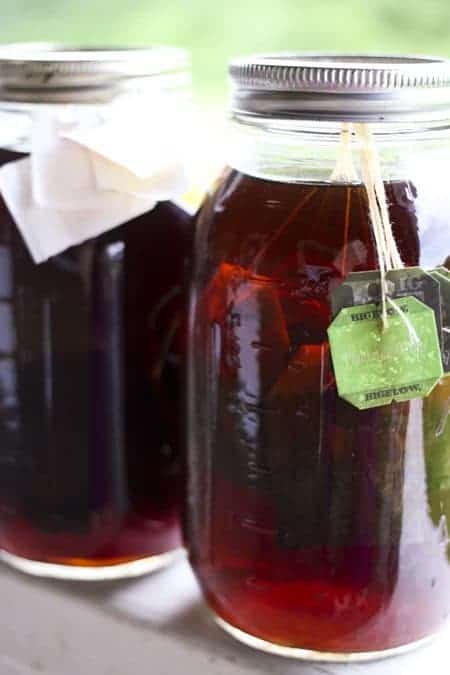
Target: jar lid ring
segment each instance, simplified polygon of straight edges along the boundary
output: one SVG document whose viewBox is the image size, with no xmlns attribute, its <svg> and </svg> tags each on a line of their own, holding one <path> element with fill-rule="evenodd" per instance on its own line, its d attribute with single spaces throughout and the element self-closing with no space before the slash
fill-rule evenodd
<svg viewBox="0 0 450 675">
<path fill-rule="evenodd" d="M 450 117 L 450 61 L 439 57 L 350 55 L 324 54 L 281 53 L 254 56 L 231 61 L 229 73 L 232 85 L 232 111 L 236 114 L 287 118 L 294 117 L 335 121 L 382 121 L 410 119 L 423 116 L 429 119 L 442 119 Z"/>
<path fill-rule="evenodd" d="M 137 88 L 160 79 L 167 87 L 176 87 L 190 82 L 189 72 L 190 62 L 188 53 L 183 49 L 168 46 L 134 47 L 69 46 L 50 43 L 17 43 L 0 46 L 0 101 L 8 102 L 53 103 L 102 102 L 113 98 L 121 91 Z"/>
</svg>

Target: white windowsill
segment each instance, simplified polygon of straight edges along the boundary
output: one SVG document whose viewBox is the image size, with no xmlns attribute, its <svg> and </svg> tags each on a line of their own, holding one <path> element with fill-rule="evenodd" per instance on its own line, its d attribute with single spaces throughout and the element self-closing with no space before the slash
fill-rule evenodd
<svg viewBox="0 0 450 675">
<path fill-rule="evenodd" d="M 186 562 L 182 561 L 169 569 L 141 579 L 122 582 L 85 583 L 41 581 L 23 576 L 2 566 L 0 570 L 0 675 L 270 675 L 427 675 L 445 675 L 449 673 L 450 651 L 450 631 L 428 646 L 407 655 L 374 663 L 349 665 L 309 664 L 261 654 L 237 643 L 216 627 L 202 603 L 198 587 Z"/>
</svg>

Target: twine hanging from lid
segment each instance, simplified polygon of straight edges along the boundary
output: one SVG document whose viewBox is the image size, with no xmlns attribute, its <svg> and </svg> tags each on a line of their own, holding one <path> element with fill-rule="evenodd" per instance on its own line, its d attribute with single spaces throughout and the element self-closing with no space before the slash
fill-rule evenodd
<svg viewBox="0 0 450 675">
<path fill-rule="evenodd" d="M 370 221 L 373 233 L 380 275 L 383 330 L 387 325 L 387 304 L 389 303 L 393 309 L 401 314 L 414 342 L 416 337 L 410 323 L 397 306 L 388 296 L 386 285 L 386 272 L 404 267 L 393 233 L 389 213 L 379 157 L 370 127 L 367 123 L 343 123 L 341 130 L 341 142 L 337 162 L 330 178 L 333 182 L 357 182 L 357 174 L 352 155 L 352 133 L 358 140 L 362 178 L 367 195 Z"/>
</svg>

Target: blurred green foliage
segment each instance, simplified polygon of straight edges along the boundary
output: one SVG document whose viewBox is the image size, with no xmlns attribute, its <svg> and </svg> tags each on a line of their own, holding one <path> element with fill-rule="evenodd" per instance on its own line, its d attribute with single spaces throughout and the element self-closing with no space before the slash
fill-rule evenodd
<svg viewBox="0 0 450 675">
<path fill-rule="evenodd" d="M 165 43 L 185 46 L 192 51 L 197 94 L 211 102 L 218 102 L 226 90 L 226 63 L 231 56 L 259 51 L 284 50 L 317 50 L 363 52 L 422 53 L 450 55 L 450 0 L 229 0 L 224 3 L 209 0 L 0 0 L 0 41 L 45 40 L 90 43 L 128 43 L 132 44 Z"/>
</svg>

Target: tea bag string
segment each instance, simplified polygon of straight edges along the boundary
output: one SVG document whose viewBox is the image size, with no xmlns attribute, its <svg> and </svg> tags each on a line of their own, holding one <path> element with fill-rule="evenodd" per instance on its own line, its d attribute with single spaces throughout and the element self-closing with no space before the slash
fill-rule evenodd
<svg viewBox="0 0 450 675">
<path fill-rule="evenodd" d="M 404 268 L 393 234 L 388 210 L 385 190 L 381 172 L 381 164 L 371 131 L 367 124 L 357 123 L 354 127 L 356 137 L 359 141 L 363 179 L 368 196 L 370 215 L 374 229 L 377 228 L 381 238 L 382 248 L 378 253 L 384 258 L 386 270 Z"/>
<path fill-rule="evenodd" d="M 353 183 L 358 181 L 358 175 L 353 161 L 352 150 L 352 124 L 348 123 L 342 123 L 341 127 L 340 142 L 340 148 L 336 164 L 330 178 L 331 182 L 340 182 Z"/>
<path fill-rule="evenodd" d="M 377 159 L 374 150 L 372 140 L 365 132 L 363 125 L 355 125 L 355 134 L 360 144 L 361 168 L 363 180 L 366 190 L 368 200 L 370 220 L 374 237 L 380 274 L 382 313 L 383 328 L 385 328 L 387 323 L 386 294 L 386 273 L 390 267 L 392 262 L 387 244 L 387 238 L 385 233 L 386 227 L 383 223 L 375 186 L 375 171 L 373 166 Z"/>
<path fill-rule="evenodd" d="M 404 321 L 412 341 L 417 343 L 418 339 L 410 322 L 406 316 L 388 296 L 386 286 L 386 274 L 389 270 L 404 268 L 392 230 L 384 185 L 381 173 L 380 161 L 370 128 L 367 124 L 354 124 L 355 135 L 359 142 L 362 175 L 368 198 L 369 214 L 374 235 L 380 272 L 382 315 L 383 331 L 387 326 L 387 303 L 391 306 Z"/>
<path fill-rule="evenodd" d="M 411 323 L 406 315 L 388 295 L 386 287 L 386 275 L 389 270 L 404 268 L 392 230 L 384 185 L 381 173 L 380 161 L 370 128 L 367 124 L 359 123 L 351 124 L 343 122 L 341 134 L 341 147 L 335 169 L 331 176 L 331 180 L 348 181 L 356 182 L 357 176 L 353 161 L 351 149 L 352 135 L 353 130 L 359 143 L 362 176 L 368 199 L 369 215 L 374 237 L 380 274 L 382 317 L 383 331 L 387 326 L 387 304 L 391 307 L 402 319 L 408 331 L 411 341 L 418 344 L 418 337 Z"/>
</svg>

